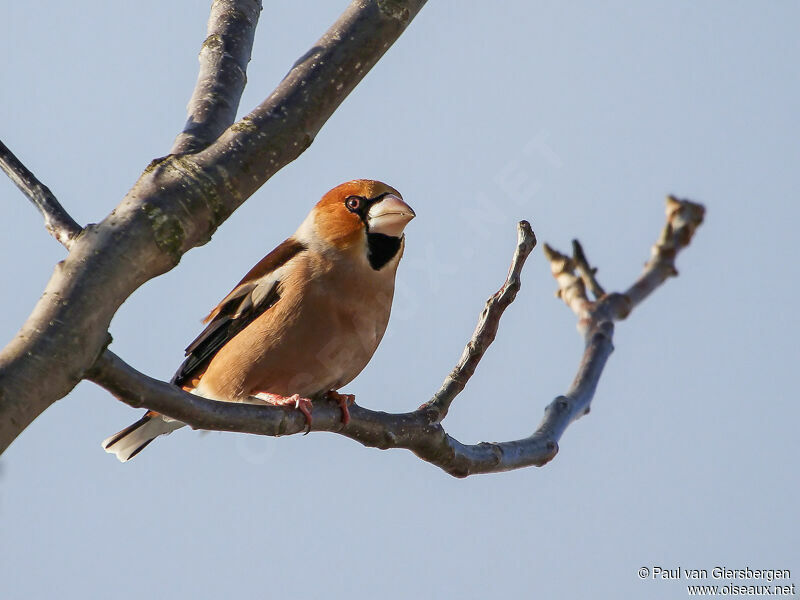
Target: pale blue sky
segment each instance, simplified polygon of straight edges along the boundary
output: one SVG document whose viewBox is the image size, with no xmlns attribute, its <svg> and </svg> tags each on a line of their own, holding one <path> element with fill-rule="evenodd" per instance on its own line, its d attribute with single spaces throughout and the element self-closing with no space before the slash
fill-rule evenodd
<svg viewBox="0 0 800 600">
<path fill-rule="evenodd" d="M 566 431 L 558 458 L 546 467 L 458 481 L 403 451 L 375 451 L 329 433 L 279 439 L 178 431 L 124 465 L 102 451 L 100 441 L 139 415 L 88 382 L 41 416 L 0 459 L 0 575 L 4 598 L 270 597 L 430 598 L 437 597 L 683 598 L 684 584 L 638 579 L 640 566 L 789 568 L 798 583 L 798 402 L 792 370 L 797 362 L 798 107 L 798 5 L 793 2 L 544 2 L 470 3 L 432 0 L 320 133 L 307 153 L 279 173 L 224 224 L 210 243 L 187 254 L 176 269 L 144 286 L 122 307 L 112 324 L 113 350 L 145 373 L 168 379 L 200 327 L 199 320 L 256 260 L 291 233 L 323 191 L 355 176 L 382 179 L 400 190 L 419 215 L 410 225 L 390 329 L 371 364 L 346 390 L 371 409 L 411 410 L 430 396 L 457 359 L 485 300 L 504 278 L 519 218 L 530 219 L 539 239 L 564 249 L 579 236 L 608 289 L 623 288 L 637 275 L 663 222 L 663 196 L 671 192 L 706 203 L 707 220 L 677 264 L 681 273 L 617 328 L 616 345 L 589 415 Z M 116 205 L 150 159 L 164 155 L 183 124 L 209 9 L 205 1 L 7 3 L 1 28 L 0 137 L 46 182 L 80 223 L 99 221 Z M 582 349 L 573 316 L 553 295 L 555 286 L 539 248 L 523 274 L 523 290 L 507 314 L 497 340 L 444 423 L 463 442 L 519 438 L 534 429 L 546 404 L 570 384 Z M 35 211 L 8 181 L 1 184 L 2 342 L 9 340 L 27 315 L 64 250 L 46 234 Z M 345 2 L 265 2 L 240 114 L 254 107 L 345 7 Z"/>
</svg>

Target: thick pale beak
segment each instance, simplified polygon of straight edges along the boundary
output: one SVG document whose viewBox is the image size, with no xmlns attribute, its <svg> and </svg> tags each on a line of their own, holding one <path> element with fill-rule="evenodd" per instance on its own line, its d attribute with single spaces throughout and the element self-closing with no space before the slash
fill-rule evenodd
<svg viewBox="0 0 800 600">
<path fill-rule="evenodd" d="M 400 198 L 392 194 L 388 194 L 371 206 L 367 214 L 367 224 L 371 233 L 378 233 L 393 237 L 400 237 L 405 227 L 409 221 L 415 217 L 414 210 Z"/>
</svg>

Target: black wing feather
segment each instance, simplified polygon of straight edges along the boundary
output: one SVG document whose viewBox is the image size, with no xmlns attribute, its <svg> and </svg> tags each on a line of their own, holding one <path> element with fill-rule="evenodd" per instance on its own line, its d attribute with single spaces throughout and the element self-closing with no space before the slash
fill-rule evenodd
<svg viewBox="0 0 800 600">
<path fill-rule="evenodd" d="M 304 244 L 290 237 L 282 243 L 255 265 L 215 310 L 209 316 L 211 320 L 207 327 L 186 349 L 186 358 L 172 378 L 171 383 L 181 386 L 195 375 L 203 371 L 208 363 L 219 350 L 223 346 L 279 300 L 280 296 L 278 291 L 279 281 L 275 279 L 265 293 L 260 293 L 265 283 L 264 278 L 268 276 L 307 248 Z"/>
<path fill-rule="evenodd" d="M 187 357 L 178 369 L 170 382 L 176 385 L 182 385 L 206 365 L 219 349 L 272 306 L 280 299 L 277 291 L 278 281 L 275 281 L 263 301 L 255 305 L 251 305 L 239 313 L 240 306 L 247 301 L 247 296 L 241 303 L 229 302 L 198 337 L 186 349 Z"/>
</svg>

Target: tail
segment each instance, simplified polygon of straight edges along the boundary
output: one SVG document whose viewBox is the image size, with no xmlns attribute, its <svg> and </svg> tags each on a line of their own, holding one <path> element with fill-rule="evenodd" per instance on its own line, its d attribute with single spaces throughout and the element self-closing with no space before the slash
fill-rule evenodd
<svg viewBox="0 0 800 600">
<path fill-rule="evenodd" d="M 121 462 L 126 462 L 138 454 L 151 442 L 160 435 L 168 434 L 185 425 L 183 422 L 171 419 L 153 411 L 148 411 L 141 419 L 103 441 L 102 445 L 107 452 L 115 454 Z"/>
</svg>

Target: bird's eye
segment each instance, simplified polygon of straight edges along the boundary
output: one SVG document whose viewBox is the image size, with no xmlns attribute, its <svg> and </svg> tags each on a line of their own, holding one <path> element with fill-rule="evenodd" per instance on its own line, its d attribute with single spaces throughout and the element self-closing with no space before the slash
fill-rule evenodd
<svg viewBox="0 0 800 600">
<path fill-rule="evenodd" d="M 352 211 L 357 211 L 361 206 L 363 198 L 356 196 L 350 196 L 345 201 L 347 208 Z"/>
</svg>

